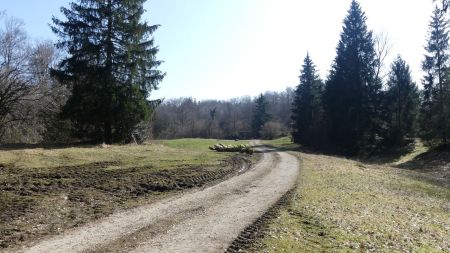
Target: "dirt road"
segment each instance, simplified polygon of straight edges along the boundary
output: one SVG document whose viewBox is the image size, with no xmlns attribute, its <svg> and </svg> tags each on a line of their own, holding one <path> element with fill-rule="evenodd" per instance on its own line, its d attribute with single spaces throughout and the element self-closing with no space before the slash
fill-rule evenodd
<svg viewBox="0 0 450 253">
<path fill-rule="evenodd" d="M 93 223 L 69 231 L 59 236 L 42 241 L 31 247 L 23 248 L 21 252 L 220 252 L 224 251 L 238 234 L 247 226 L 259 217 L 284 194 L 294 186 L 298 174 L 299 166 L 298 159 L 287 153 L 264 149 L 264 153 L 260 162 L 247 172 L 216 185 L 205 189 L 199 189 L 156 203 L 113 215 Z"/>
</svg>

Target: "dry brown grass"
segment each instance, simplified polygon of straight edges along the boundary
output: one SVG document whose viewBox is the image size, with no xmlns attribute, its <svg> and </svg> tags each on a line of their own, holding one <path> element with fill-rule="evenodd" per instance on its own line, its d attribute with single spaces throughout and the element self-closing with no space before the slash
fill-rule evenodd
<svg viewBox="0 0 450 253">
<path fill-rule="evenodd" d="M 418 252 L 450 252 L 450 188 L 441 180 L 431 180 L 439 175 L 422 171 L 396 168 L 384 165 L 370 165 L 351 160 L 321 155 L 296 153 L 302 161 L 301 174 L 299 178 L 299 185 L 294 201 L 271 223 L 270 231 L 262 243 L 261 252 Z"/>
</svg>

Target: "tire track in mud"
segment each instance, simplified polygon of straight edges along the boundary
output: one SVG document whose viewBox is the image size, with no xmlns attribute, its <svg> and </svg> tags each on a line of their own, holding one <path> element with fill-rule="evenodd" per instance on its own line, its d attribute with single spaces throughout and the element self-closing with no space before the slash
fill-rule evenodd
<svg viewBox="0 0 450 253">
<path fill-rule="evenodd" d="M 253 223 L 245 228 L 239 235 L 231 244 L 225 251 L 225 253 L 250 252 L 254 249 L 257 243 L 266 236 L 267 230 L 269 226 L 269 222 L 275 218 L 279 213 L 280 209 L 288 205 L 292 199 L 295 193 L 295 187 L 289 191 L 281 198 L 268 210 L 259 218 Z"/>
<path fill-rule="evenodd" d="M 195 188 L 211 186 L 234 176 L 241 174 L 250 168 L 252 162 L 247 156 L 235 155 L 221 161 L 221 165 L 216 167 L 196 166 L 181 166 L 173 169 L 155 170 L 152 165 L 137 167 L 122 168 L 123 164 L 116 161 L 107 161 L 68 166 L 63 166 L 40 168 L 19 168 L 12 166 L 0 165 L 0 252 L 15 252 L 19 244 L 26 245 L 35 241 L 39 238 L 48 237 L 112 214 L 116 210 L 123 209 L 125 202 L 131 203 L 154 197 L 160 194 L 173 194 Z M 55 205 L 48 205 L 50 197 L 56 201 Z M 112 166 L 119 169 L 107 169 Z M 40 226 L 36 229 L 29 229 L 36 226 Z M 56 200 L 54 196 L 59 196 Z"/>
<path fill-rule="evenodd" d="M 106 218 L 70 231 L 64 234 L 39 243 L 29 248 L 23 248 L 21 252 L 127 252 L 131 251 L 138 252 L 224 252 L 246 228 L 256 222 L 290 190 L 294 187 L 298 175 L 299 165 L 297 158 L 286 153 L 263 148 L 263 157 L 253 168 L 246 172 L 209 188 L 199 189 L 152 204 L 110 216 Z"/>
</svg>

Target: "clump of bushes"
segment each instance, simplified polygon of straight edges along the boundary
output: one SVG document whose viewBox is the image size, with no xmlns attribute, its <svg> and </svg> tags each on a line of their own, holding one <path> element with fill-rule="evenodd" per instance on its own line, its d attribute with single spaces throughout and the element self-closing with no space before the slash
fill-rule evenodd
<svg viewBox="0 0 450 253">
<path fill-rule="evenodd" d="M 214 150 L 218 152 L 237 152 L 249 154 L 253 154 L 254 152 L 253 148 L 248 145 L 243 144 L 235 145 L 231 145 L 217 144 L 209 148 L 210 150 Z"/>
<path fill-rule="evenodd" d="M 265 123 L 262 127 L 260 131 L 260 135 L 262 139 L 268 140 L 272 140 L 283 136 L 287 132 L 286 129 L 282 129 L 284 128 L 282 124 L 278 122 L 274 121 L 270 121 L 270 122 Z"/>
</svg>

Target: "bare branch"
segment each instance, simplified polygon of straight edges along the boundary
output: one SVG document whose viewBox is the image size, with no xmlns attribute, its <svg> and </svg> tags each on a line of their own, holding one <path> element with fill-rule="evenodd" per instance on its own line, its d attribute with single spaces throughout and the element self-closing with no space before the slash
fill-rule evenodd
<svg viewBox="0 0 450 253">
<path fill-rule="evenodd" d="M 376 62 L 376 78 L 379 79 L 385 79 L 388 73 L 384 72 L 386 58 L 390 55 L 392 49 L 392 45 L 387 34 L 383 32 L 381 32 L 377 34 L 376 33 L 374 41 L 375 42 Z"/>
</svg>

